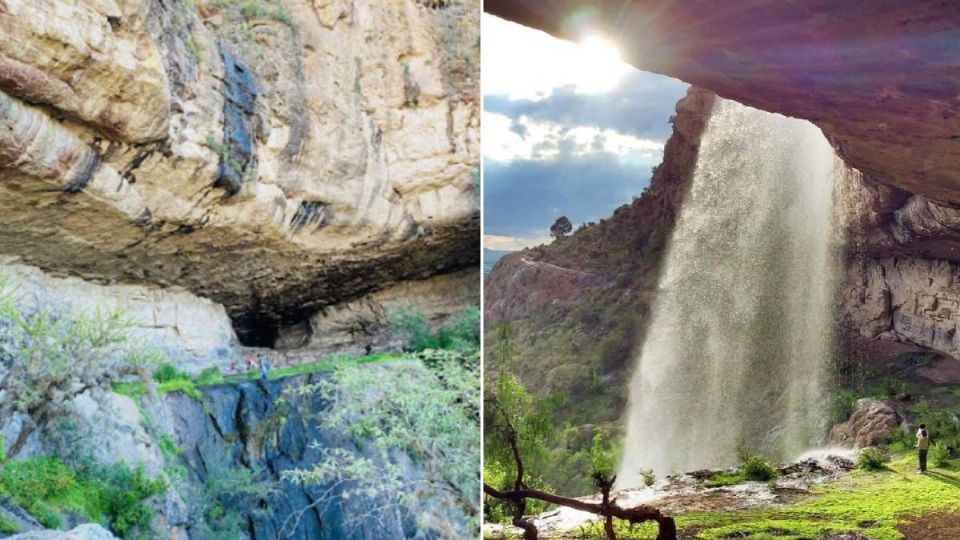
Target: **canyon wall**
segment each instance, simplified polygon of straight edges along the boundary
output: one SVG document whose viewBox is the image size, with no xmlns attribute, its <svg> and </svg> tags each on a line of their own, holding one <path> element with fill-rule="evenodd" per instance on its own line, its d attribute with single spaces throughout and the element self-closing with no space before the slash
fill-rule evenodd
<svg viewBox="0 0 960 540">
<path fill-rule="evenodd" d="M 0 252 L 42 269 L 95 281 L 181 288 L 225 306 L 242 344 L 271 345 L 283 328 L 300 324 L 325 307 L 355 300 L 392 284 L 475 267 L 479 262 L 479 2 L 312 0 L 165 3 L 152 0 L 45 1 L 0 1 Z"/>
<path fill-rule="evenodd" d="M 721 6 L 702 0 L 621 2 L 617 0 L 523 2 L 519 0 L 488 0 L 483 9 L 494 15 L 574 41 L 599 33 L 617 44 L 625 61 L 641 69 L 676 77 L 723 97 L 757 108 L 808 120 L 819 126 L 850 169 L 847 180 L 838 186 L 836 228 L 845 237 L 844 276 L 837 299 L 837 326 L 848 359 L 880 369 L 910 364 L 908 372 L 897 371 L 894 375 L 936 385 L 960 383 L 960 352 L 956 336 L 960 229 L 960 185 L 956 181 L 960 167 L 960 108 L 957 45 L 960 41 L 960 5 L 950 2 L 917 3 L 891 0 L 869 5 L 820 1 L 802 3 L 750 1 Z M 655 291 L 658 257 L 650 257 L 643 244 L 626 233 L 620 244 L 588 240 L 585 232 L 509 259 L 491 273 L 486 309 L 487 323 L 499 316 L 524 328 L 517 369 L 546 394 L 560 389 L 541 385 L 535 368 L 520 363 L 550 362 L 553 346 L 585 365 L 561 389 L 569 393 L 576 379 L 594 380 L 594 393 L 618 387 L 622 379 L 611 360 L 642 340 L 644 311 Z M 608 294 L 604 302 L 618 303 L 617 314 L 597 312 L 598 299 L 586 299 L 591 287 L 554 286 L 545 272 L 542 285 L 522 285 L 519 291 L 507 292 L 509 280 L 518 274 L 518 259 L 551 261 L 571 269 L 600 272 Z M 536 298 L 555 289 L 562 291 L 555 304 L 548 300 L 539 304 L 566 306 L 553 320 L 513 317 L 520 309 L 505 310 L 510 298 Z M 625 253 L 619 260 L 604 255 L 595 269 L 568 256 L 572 253 Z M 621 316 L 635 318 L 641 328 L 634 333 L 620 331 L 610 322 Z M 617 417 L 618 411 L 599 411 L 579 420 L 593 422 Z M 596 351 L 589 343 L 615 335 L 619 341 Z M 678 159 L 668 144 L 662 167 Z M 630 289 L 621 285 L 631 281 L 647 285 Z M 623 220 L 620 209 L 606 223 Z M 617 276 L 629 269 L 639 277 Z M 605 405 L 615 408 L 620 401 L 611 398 Z M 634 228 L 646 227 L 637 219 Z"/>
</svg>

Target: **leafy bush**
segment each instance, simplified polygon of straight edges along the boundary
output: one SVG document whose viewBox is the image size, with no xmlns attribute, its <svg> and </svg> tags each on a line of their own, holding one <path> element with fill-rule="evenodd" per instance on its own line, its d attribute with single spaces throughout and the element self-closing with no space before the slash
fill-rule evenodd
<svg viewBox="0 0 960 540">
<path fill-rule="evenodd" d="M 930 445 L 928 455 L 931 465 L 935 467 L 942 467 L 948 464 L 950 453 L 948 446 L 944 441 L 936 441 Z"/>
<path fill-rule="evenodd" d="M 831 424 L 845 423 L 853 412 L 858 396 L 856 391 L 849 389 L 841 389 L 833 394 L 830 409 L 830 420 Z"/>
<path fill-rule="evenodd" d="M 890 462 L 890 457 L 889 453 L 886 449 L 878 447 L 869 447 L 863 449 L 858 456 L 857 461 L 857 468 L 865 470 L 881 470 L 886 468 L 886 463 Z"/>
<path fill-rule="evenodd" d="M 465 351 L 479 350 L 481 338 L 480 326 L 481 314 L 479 306 L 469 306 L 464 309 L 462 313 L 450 321 L 447 326 L 447 330 L 449 334 L 452 348 Z"/>
<path fill-rule="evenodd" d="M 0 534 L 14 534 L 19 532 L 19 528 L 16 524 L 9 521 L 0 516 Z"/>
<path fill-rule="evenodd" d="M 31 433 L 37 429 L 35 418 L 55 419 L 72 413 L 72 398 L 87 387 L 75 381 L 95 381 L 107 385 L 125 376 L 143 376 L 150 362 L 156 360 L 156 355 L 141 353 L 142 345 L 127 340 L 127 331 L 131 324 L 120 309 L 83 312 L 62 311 L 36 301 L 32 305 L 18 301 L 6 280 L 0 275 L 0 325 L 4 330 L 0 336 L 0 358 L 8 361 L 9 374 L 0 381 L 0 389 L 5 395 L 0 404 L 0 418 L 16 412 L 27 413 L 27 418 L 7 452 L 12 458 L 16 456 Z"/>
<path fill-rule="evenodd" d="M 761 457 L 754 455 L 747 458 L 744 462 L 742 468 L 743 475 L 749 480 L 758 481 L 765 481 L 773 479 L 778 475 L 777 471 L 771 464 Z"/>
<path fill-rule="evenodd" d="M 889 447 L 892 452 L 899 453 L 912 452 L 916 444 L 916 440 L 913 434 L 904 429 L 897 427 L 890 432 L 889 439 Z"/>
<path fill-rule="evenodd" d="M 207 465 L 207 477 L 203 484 L 191 486 L 188 492 L 188 498 L 191 520 L 191 536 L 208 540 L 231 540 L 243 537 L 244 518 L 237 509 L 255 507 L 257 501 L 267 499 L 275 491 L 275 484 L 271 481 L 258 479 L 253 471 L 242 466 L 234 467 L 222 459 L 213 458 Z"/>
<path fill-rule="evenodd" d="M 153 373 L 153 379 L 159 383 L 163 383 L 179 379 L 189 379 L 189 376 L 184 373 L 179 371 L 173 364 L 167 362 L 158 367 Z"/>
<path fill-rule="evenodd" d="M 651 469 L 640 469 L 639 473 L 644 482 L 647 487 L 653 486 L 656 481 L 656 477 L 654 473 Z"/>
<path fill-rule="evenodd" d="M 410 307 L 401 307 L 394 310 L 390 315 L 390 325 L 404 340 L 405 348 L 411 351 L 422 351 L 426 349 L 440 349 L 438 338 L 433 333 L 426 318 L 422 312 Z"/>
<path fill-rule="evenodd" d="M 954 411 L 947 409 L 934 408 L 924 402 L 914 406 L 912 410 L 915 416 L 916 424 L 924 423 L 930 435 L 931 440 L 941 442 L 946 446 L 948 455 L 952 457 L 960 457 L 960 424 Z M 911 440 L 911 448 L 915 441 Z"/>
<path fill-rule="evenodd" d="M 203 370 L 198 376 L 196 382 L 197 384 L 202 385 L 220 384 L 224 382 L 224 378 L 218 367 L 211 367 Z"/>
<path fill-rule="evenodd" d="M 609 479 L 615 474 L 617 464 L 619 460 L 619 453 L 615 447 L 607 441 L 602 433 L 598 431 L 593 437 L 590 453 L 591 476 L 595 478 L 600 478 Z"/>
<path fill-rule="evenodd" d="M 890 377 L 885 377 L 876 390 L 875 395 L 880 398 L 891 398 L 907 394 L 907 387 L 905 383 L 897 379 Z"/>
<path fill-rule="evenodd" d="M 52 457 L 40 457 L 27 460 L 9 462 L 0 473 L 0 490 L 10 496 L 14 502 L 28 511 L 45 527 L 55 529 L 63 526 L 62 512 L 70 512 L 93 518 L 99 514 L 95 496 L 90 496 L 78 480 L 76 473 L 58 458 Z"/>
<path fill-rule="evenodd" d="M 111 529 L 124 538 L 130 538 L 135 530 L 148 531 L 154 514 L 146 502 L 149 498 L 166 493 L 167 484 L 161 479 L 149 479 L 142 465 L 133 468 L 123 463 L 107 466 L 97 466 L 94 470 L 86 471 L 84 475 L 89 484 L 99 489 L 99 504 L 103 513 L 107 516 Z"/>
<path fill-rule="evenodd" d="M 167 490 L 165 482 L 147 478 L 142 466 L 134 468 L 122 463 L 111 465 L 95 465 L 83 470 L 74 469 L 57 457 L 45 456 L 10 462 L 0 472 L 0 491 L 11 497 L 15 503 L 29 511 L 45 528 L 57 529 L 64 525 L 63 513 L 77 514 L 93 521 L 105 521 L 115 533 L 129 539 L 135 530 L 148 531 L 154 514 L 145 501 Z"/>
<path fill-rule="evenodd" d="M 286 400 L 319 398 L 330 404 L 322 412 L 316 411 L 314 417 L 328 429 L 354 434 L 367 449 L 364 455 L 340 448 L 321 448 L 322 457 L 309 469 L 284 471 L 283 479 L 300 484 L 323 486 L 341 483 L 340 493 L 330 492 L 317 504 L 336 504 L 337 498 L 363 498 L 378 506 L 393 505 L 419 516 L 428 536 L 459 538 L 478 536 L 480 487 L 477 465 L 480 459 L 479 390 L 479 367 L 477 362 L 446 362 L 441 369 L 431 369 L 420 363 L 406 362 L 380 366 L 346 367 L 335 372 L 334 376 L 291 391 Z M 415 462 L 423 465 L 426 476 L 413 484 L 404 477 L 402 468 L 391 462 L 390 456 L 397 451 L 407 454 Z"/>
<path fill-rule="evenodd" d="M 761 456 L 745 453 L 744 447 L 738 447 L 738 453 L 742 461 L 741 466 L 735 473 L 719 472 L 703 483 L 707 487 L 719 487 L 733 485 L 748 481 L 767 481 L 775 479 L 778 475 L 777 470 L 767 461 Z"/>
<path fill-rule="evenodd" d="M 5 461 L 6 457 L 5 442 L 4 438 L 2 434 L 0 434 L 0 464 L 1 464 Z"/>
</svg>

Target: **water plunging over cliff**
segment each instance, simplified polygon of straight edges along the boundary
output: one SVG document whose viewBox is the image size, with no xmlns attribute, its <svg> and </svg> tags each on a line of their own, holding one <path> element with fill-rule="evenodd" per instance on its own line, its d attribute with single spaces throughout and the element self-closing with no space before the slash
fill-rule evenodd
<svg viewBox="0 0 960 540">
<path fill-rule="evenodd" d="M 777 460 L 792 458 L 820 442 L 826 431 L 826 376 L 833 345 L 831 332 L 836 273 L 832 204 L 835 177 L 843 172 L 843 166 L 818 128 L 807 122 L 752 109 L 730 101 L 718 100 L 702 140 L 696 171 L 677 222 L 660 277 L 658 296 L 631 383 L 626 442 L 618 481 L 622 487 L 639 485 L 638 470 L 651 467 L 658 475 L 710 467 L 735 465 L 738 445 Z"/>
</svg>

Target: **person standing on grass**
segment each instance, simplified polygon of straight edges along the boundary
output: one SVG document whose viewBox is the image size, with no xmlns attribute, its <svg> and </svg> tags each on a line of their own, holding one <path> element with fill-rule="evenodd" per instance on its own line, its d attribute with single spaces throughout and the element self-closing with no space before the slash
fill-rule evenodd
<svg viewBox="0 0 960 540">
<path fill-rule="evenodd" d="M 268 380 L 268 374 L 270 366 L 268 361 L 265 357 L 261 357 L 261 378 L 263 383 L 266 383 Z"/>
<path fill-rule="evenodd" d="M 927 455 L 930 442 L 928 433 L 925 424 L 920 424 L 916 435 L 917 441 L 916 447 L 918 448 L 919 472 L 921 474 L 925 473 L 927 469 Z"/>
</svg>

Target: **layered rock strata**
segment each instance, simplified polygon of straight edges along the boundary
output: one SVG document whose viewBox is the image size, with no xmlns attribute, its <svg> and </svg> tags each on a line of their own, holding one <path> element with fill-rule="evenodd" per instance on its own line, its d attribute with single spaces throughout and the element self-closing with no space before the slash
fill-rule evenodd
<svg viewBox="0 0 960 540">
<path fill-rule="evenodd" d="M 476 266 L 479 262 L 478 166 L 479 162 L 479 22 L 476 2 L 432 4 L 412 0 L 359 2 L 353 0 L 165 3 L 142 0 L 101 0 L 96 2 L 3 0 L 0 4 L 0 253 L 18 256 L 27 264 L 91 280 L 179 287 L 224 305 L 243 343 L 270 346 L 282 328 L 302 322 L 324 307 L 355 299 L 392 284 Z"/>
</svg>

